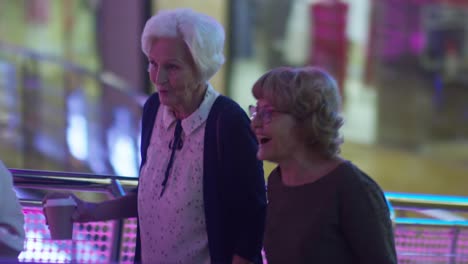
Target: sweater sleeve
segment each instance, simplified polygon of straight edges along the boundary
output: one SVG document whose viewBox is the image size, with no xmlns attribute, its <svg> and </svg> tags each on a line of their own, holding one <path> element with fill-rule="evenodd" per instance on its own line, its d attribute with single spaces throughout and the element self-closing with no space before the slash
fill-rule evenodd
<svg viewBox="0 0 468 264">
<path fill-rule="evenodd" d="M 355 255 L 358 259 L 358 263 L 369 264 L 377 263 L 384 264 L 396 264 L 397 262 L 393 231 L 389 210 L 383 193 L 379 186 L 369 177 L 354 166 L 349 175 L 346 175 L 344 184 L 342 184 L 340 204 L 340 224 L 345 237 Z"/>
<path fill-rule="evenodd" d="M 221 129 L 223 171 L 228 174 L 230 185 L 230 194 L 229 205 L 234 212 L 234 216 L 236 219 L 236 241 L 234 241 L 234 246 L 235 254 L 252 261 L 260 255 L 263 240 L 266 212 L 266 194 L 263 167 L 262 162 L 257 159 L 256 155 L 258 146 L 256 138 L 250 128 L 250 120 L 242 109 L 237 104 L 224 112 Z"/>
<path fill-rule="evenodd" d="M 5 241 L 10 247 L 18 250 L 22 250 L 22 241 L 24 240 L 25 234 L 23 226 L 24 224 L 24 217 L 21 206 L 17 198 L 13 186 L 12 175 L 0 160 L 0 191 L 2 194 L 0 197 L 0 224 L 5 225 L 13 229 L 16 233 L 14 237 L 16 237 L 19 239 L 10 239 L 9 241 Z"/>
</svg>

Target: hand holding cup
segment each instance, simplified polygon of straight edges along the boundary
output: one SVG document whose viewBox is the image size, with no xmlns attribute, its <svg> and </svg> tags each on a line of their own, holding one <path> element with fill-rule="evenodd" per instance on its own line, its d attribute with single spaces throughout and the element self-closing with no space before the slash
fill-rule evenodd
<svg viewBox="0 0 468 264">
<path fill-rule="evenodd" d="M 94 214 L 95 203 L 86 202 L 80 199 L 73 194 L 69 193 L 49 193 L 43 200 L 44 215 L 46 218 L 46 222 L 51 232 L 52 239 L 72 239 L 73 222 L 85 222 L 96 221 Z"/>
<path fill-rule="evenodd" d="M 44 204 L 44 210 L 47 221 L 48 228 L 49 228 L 52 239 L 57 240 L 63 240 L 72 239 L 73 229 L 73 224 L 72 215 L 74 214 L 77 204 L 75 200 L 70 196 L 64 198 L 57 198 L 47 199 Z"/>
</svg>

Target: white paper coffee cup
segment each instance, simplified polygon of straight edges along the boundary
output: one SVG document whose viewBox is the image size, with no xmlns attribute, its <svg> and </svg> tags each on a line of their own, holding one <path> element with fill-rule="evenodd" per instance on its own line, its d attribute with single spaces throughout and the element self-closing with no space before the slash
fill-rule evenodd
<svg viewBox="0 0 468 264">
<path fill-rule="evenodd" d="M 72 239 L 73 229 L 73 225 L 72 216 L 76 208 L 76 201 L 71 197 L 67 197 L 69 198 L 49 199 L 47 200 L 44 206 L 44 210 L 46 214 L 48 225 L 52 239 L 57 240 L 68 240 Z"/>
</svg>

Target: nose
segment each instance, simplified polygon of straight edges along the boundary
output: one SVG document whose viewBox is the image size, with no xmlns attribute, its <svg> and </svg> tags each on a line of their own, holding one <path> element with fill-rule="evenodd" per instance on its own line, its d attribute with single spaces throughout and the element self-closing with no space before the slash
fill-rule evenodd
<svg viewBox="0 0 468 264">
<path fill-rule="evenodd" d="M 151 81 L 155 84 L 162 84 L 168 81 L 168 75 L 166 69 L 165 71 L 162 67 L 158 67 L 160 68 L 154 69 L 156 68 L 150 69 L 150 77 Z"/>
<path fill-rule="evenodd" d="M 157 74 L 156 81 L 157 84 L 162 84 L 166 82 L 167 82 L 168 78 L 168 74 L 166 70 L 164 68 L 160 67 Z"/>
</svg>

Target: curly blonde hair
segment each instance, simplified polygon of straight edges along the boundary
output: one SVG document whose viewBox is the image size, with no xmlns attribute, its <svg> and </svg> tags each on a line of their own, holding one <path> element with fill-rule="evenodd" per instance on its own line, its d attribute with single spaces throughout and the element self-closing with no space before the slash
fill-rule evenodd
<svg viewBox="0 0 468 264">
<path fill-rule="evenodd" d="M 305 143 L 310 149 L 319 150 L 326 158 L 332 158 L 340 153 L 340 147 L 344 140 L 338 131 L 343 126 L 343 118 L 340 114 L 341 102 L 341 98 L 339 94 L 337 84 L 333 77 L 325 71 L 316 67 L 302 67 L 298 68 L 286 67 L 279 67 L 269 71 L 257 80 L 252 89 L 252 93 L 256 99 L 267 99 L 277 110 L 291 114 L 298 121 L 300 130 L 305 137 Z"/>
</svg>

